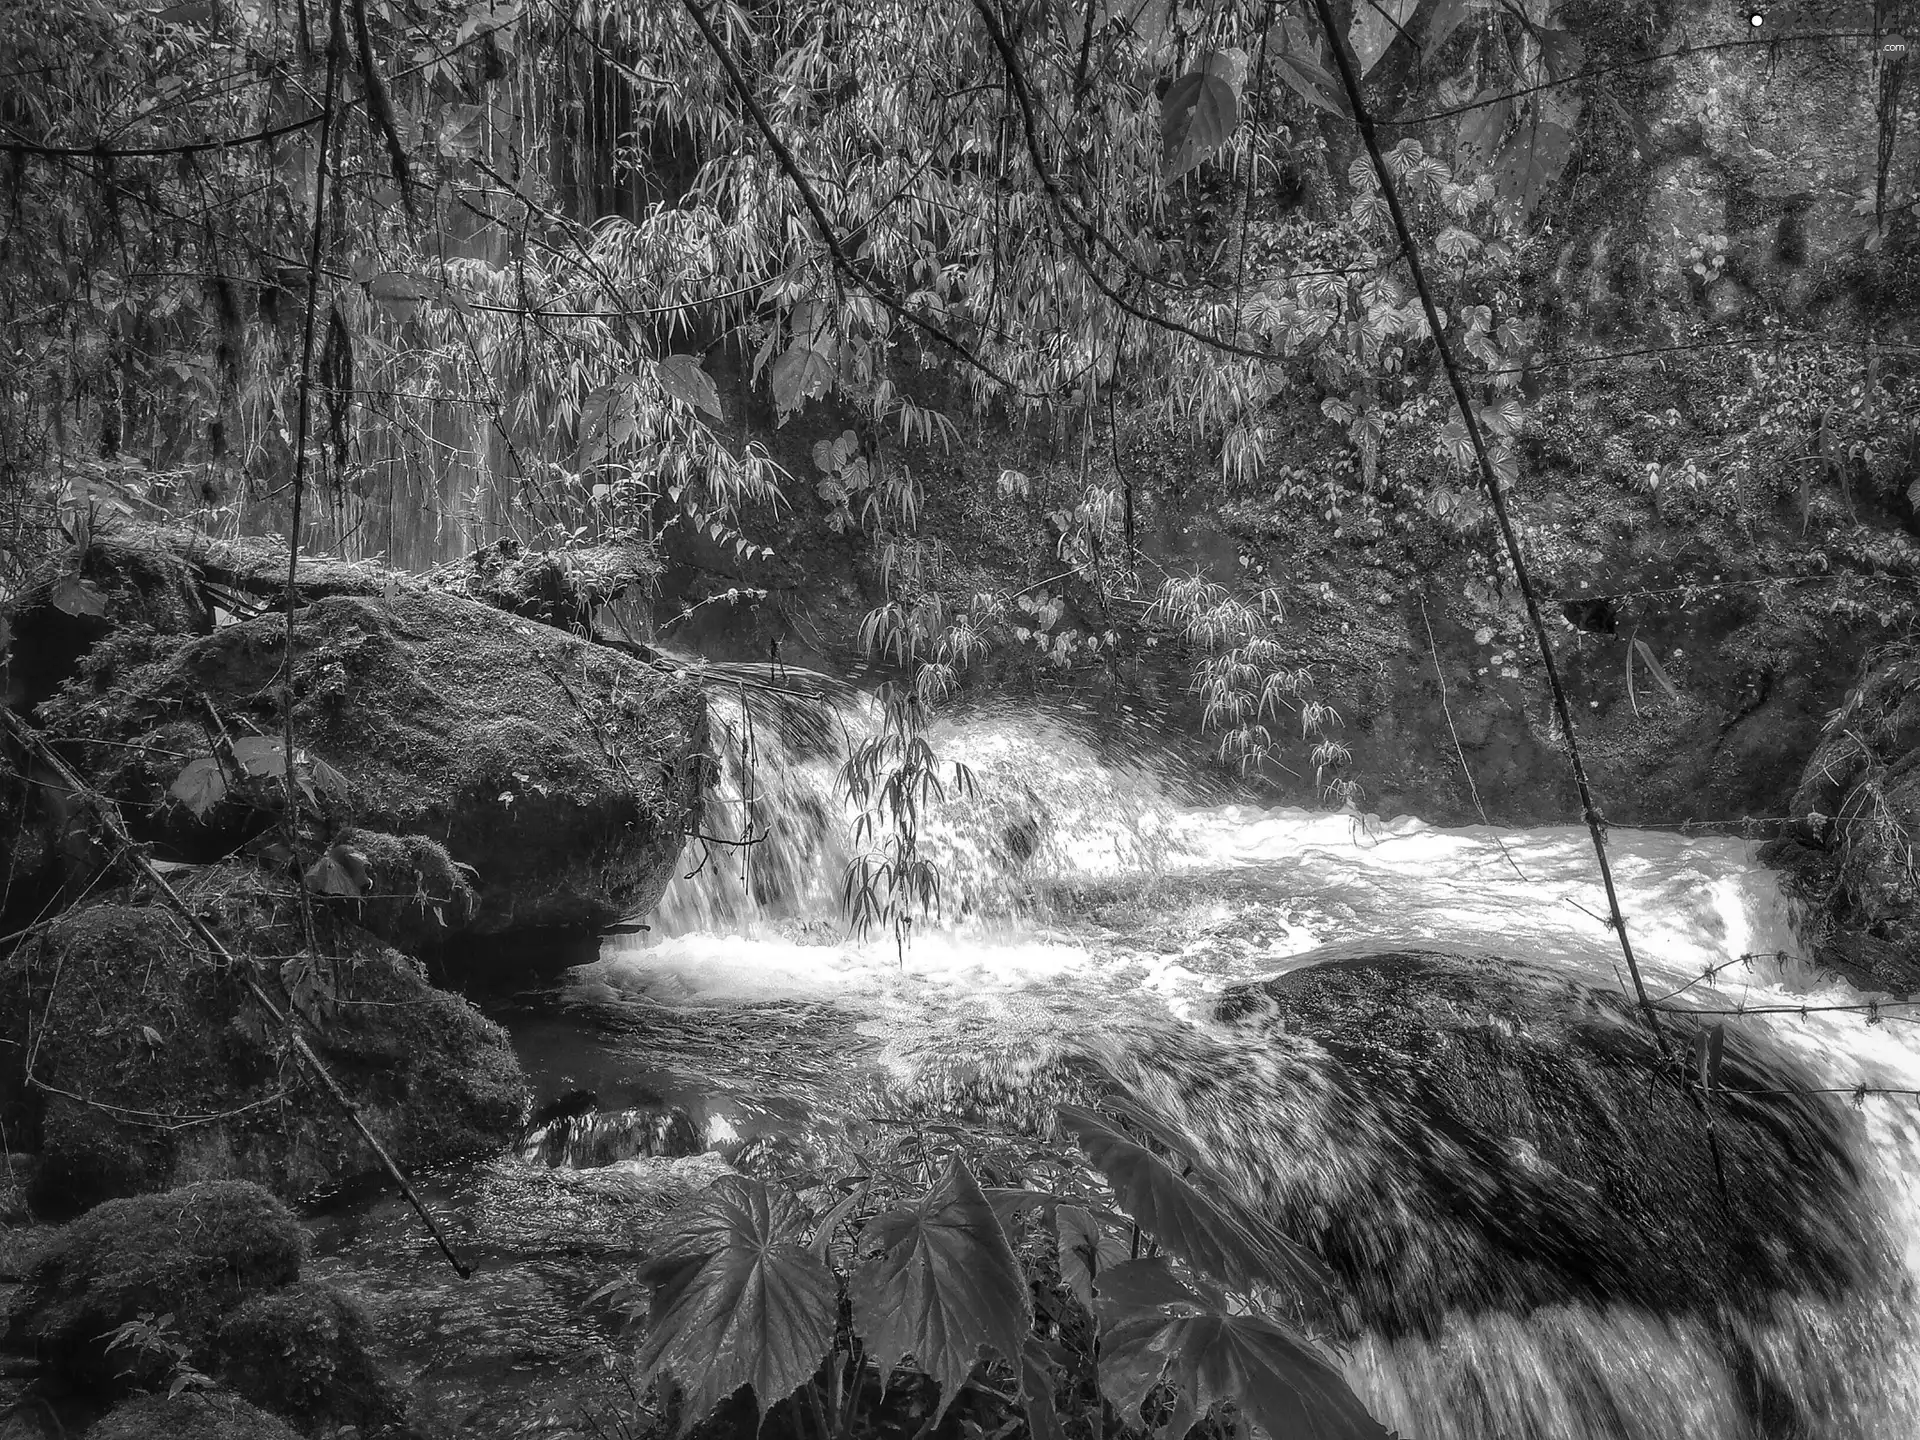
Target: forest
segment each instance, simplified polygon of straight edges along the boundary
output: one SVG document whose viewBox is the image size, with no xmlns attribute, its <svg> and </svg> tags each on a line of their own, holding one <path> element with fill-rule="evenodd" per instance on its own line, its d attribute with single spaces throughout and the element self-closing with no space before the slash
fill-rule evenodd
<svg viewBox="0 0 1920 1440">
<path fill-rule="evenodd" d="M 1899 1440 L 1920 1430 L 1920 417 L 1920 100 L 1904 86 L 1920 12 L 1903 0 L 51 0 L 0 7 L 0 1440 L 767 1436 L 780 1440 Z"/>
</svg>

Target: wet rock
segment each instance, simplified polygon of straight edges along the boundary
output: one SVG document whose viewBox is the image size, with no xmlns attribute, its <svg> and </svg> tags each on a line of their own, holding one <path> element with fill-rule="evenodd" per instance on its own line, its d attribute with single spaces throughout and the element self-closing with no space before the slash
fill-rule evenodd
<svg viewBox="0 0 1920 1440">
<path fill-rule="evenodd" d="M 139 1396 L 116 1408 L 86 1431 L 86 1440 L 298 1440 L 298 1433 L 285 1422 L 230 1393 L 189 1391 L 173 1397 L 157 1394 Z"/>
<path fill-rule="evenodd" d="M 637 1157 L 586 1170 L 554 1169 L 504 1158 L 491 1163 L 481 1178 L 473 1209 L 478 1242 L 507 1251 L 530 1255 L 636 1253 L 656 1242 L 661 1223 L 680 1202 L 732 1171 L 732 1167 L 711 1152 L 677 1157 Z"/>
<path fill-rule="evenodd" d="M 696 1154 L 704 1147 L 702 1133 L 684 1107 L 671 1107 L 665 1110 L 635 1109 L 601 1112 L 594 1109 L 555 1116 L 531 1127 L 517 1147 L 523 1159 L 551 1167 L 594 1168 L 637 1157 L 682 1157 Z"/>
<path fill-rule="evenodd" d="M 335 595 L 300 610 L 295 627 L 294 723 L 300 745 L 329 769 L 312 768 L 314 797 L 331 827 L 430 840 L 473 871 L 477 905 L 462 918 L 451 894 L 434 898 L 447 929 L 590 928 L 651 907 L 670 876 L 703 786 L 706 709 L 698 688 L 624 655 L 451 595 L 400 593 L 384 600 Z M 223 784 L 198 816 L 169 791 L 192 756 L 207 754 L 213 712 L 232 738 L 268 747 L 279 732 L 285 617 L 266 615 L 198 637 L 116 635 L 94 648 L 78 681 L 45 708 L 50 730 L 90 780 L 125 805 L 140 834 L 182 860 L 208 861 L 230 853 L 266 829 L 280 803 L 278 773 Z"/>
<path fill-rule="evenodd" d="M 292 1196 L 373 1172 L 378 1164 L 368 1147 L 303 1065 L 286 1051 L 245 984 L 249 970 L 278 1005 L 308 1014 L 310 1042 L 380 1140 L 403 1166 L 425 1166 L 500 1147 L 518 1132 L 526 1102 L 525 1086 L 506 1036 L 463 999 L 430 986 L 412 963 L 324 906 L 314 910 L 321 961 L 311 960 L 294 891 L 246 867 L 224 866 L 175 877 L 182 895 L 212 926 L 241 964 L 231 970 L 191 945 L 175 912 L 129 891 L 67 913 L 0 963 L 0 1113 L 11 1135 L 38 1146 L 42 1157 L 32 1193 L 35 1203 L 59 1210 L 196 1180 L 242 1177 Z"/>
<path fill-rule="evenodd" d="M 221 1313 L 251 1295 L 283 1285 L 297 1276 L 305 1248 L 305 1235 L 284 1204 L 257 1186 L 236 1182 L 213 1182 L 184 1187 L 162 1195 L 107 1201 L 60 1231 L 25 1263 L 25 1286 L 9 1312 L 7 1337 L 11 1346 L 30 1348 L 72 1380 L 110 1391 L 164 1383 L 176 1360 L 203 1350 Z M 144 1316 L 153 1323 L 146 1340 L 109 1347 L 117 1329 Z"/>
<path fill-rule="evenodd" d="M 1768 1423 L 1753 1433 L 1799 1436 L 1824 1395 L 1846 1394 L 1861 1374 L 1898 1372 L 1902 1273 L 1878 1198 L 1853 1159 L 1866 1143 L 1864 1123 L 1759 1031 L 1730 1027 L 1713 1101 L 1713 1138 L 1688 1094 L 1668 1077 L 1644 1023 L 1620 994 L 1508 960 L 1418 950 L 1332 958 L 1226 992 L 1213 1018 L 1224 1031 L 1167 1034 L 1115 1069 L 1136 1099 L 1194 1137 L 1198 1158 L 1238 1180 L 1286 1232 L 1315 1248 L 1355 1297 L 1379 1361 L 1391 1374 L 1454 1373 L 1470 1388 L 1509 1372 L 1510 1350 L 1461 1354 L 1487 1326 L 1577 1332 L 1572 1342 L 1528 1351 L 1528 1385 L 1567 1398 L 1580 1420 L 1566 1434 L 1620 1434 L 1593 1390 L 1593 1359 L 1653 1334 L 1686 1363 L 1648 1375 L 1646 1392 L 1681 1413 L 1711 1386 Z M 1694 1024 L 1677 1014 L 1667 1024 L 1683 1052 Z M 1510 1433 L 1499 1423 L 1462 1433 Z"/>
<path fill-rule="evenodd" d="M 406 1434 L 407 1397 L 389 1379 L 371 1352 L 373 1337 L 369 1320 L 359 1304 L 328 1284 L 300 1281 L 248 1299 L 222 1319 L 211 1345 L 219 1378 L 244 1398 L 293 1419 L 305 1432 L 332 1434 L 345 1425 L 368 1438 Z"/>
<path fill-rule="evenodd" d="M 1920 653 L 1904 647 L 1884 655 L 1832 717 L 1792 799 L 1790 833 L 1763 849 L 1762 858 L 1785 871 L 1788 886 L 1807 904 L 1807 936 L 1816 958 L 1864 985 L 1905 995 L 1920 990 L 1920 873 L 1914 865 L 1914 843 L 1920 832 Z"/>
</svg>

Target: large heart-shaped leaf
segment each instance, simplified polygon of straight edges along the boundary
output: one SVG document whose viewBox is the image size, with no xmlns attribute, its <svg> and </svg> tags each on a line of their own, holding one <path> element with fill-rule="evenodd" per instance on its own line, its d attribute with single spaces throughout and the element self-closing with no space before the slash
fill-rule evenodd
<svg viewBox="0 0 1920 1440">
<path fill-rule="evenodd" d="M 1162 101 L 1161 124 L 1164 175 L 1170 180 L 1193 168 L 1219 148 L 1239 125 L 1240 88 L 1246 57 L 1238 51 L 1213 51 L 1203 56 L 1197 67 L 1175 80 Z"/>
<path fill-rule="evenodd" d="M 1274 1287 L 1327 1315 L 1336 1315 L 1338 1307 L 1326 1271 L 1312 1255 L 1286 1239 L 1268 1222 L 1225 1193 L 1204 1194 L 1134 1139 L 1092 1111 L 1064 1105 L 1058 1111 L 1062 1125 L 1113 1190 L 1118 1205 L 1165 1248 L 1204 1273 L 1244 1292 L 1260 1284 Z"/>
<path fill-rule="evenodd" d="M 966 1164 L 956 1154 L 939 1182 L 915 1205 L 887 1212 L 868 1223 L 863 1243 L 876 1251 L 854 1276 L 850 1290 L 856 1328 L 884 1376 L 908 1353 L 940 1386 L 942 1415 L 988 1346 L 1011 1363 L 1019 1364 L 1030 1323 L 1028 1286 L 991 1206 Z"/>
<path fill-rule="evenodd" d="M 283 745 L 279 738 L 265 736 L 245 736 L 233 742 L 233 755 L 248 775 L 254 777 L 277 776 L 284 774 L 285 766 Z"/>
<path fill-rule="evenodd" d="M 808 342 L 795 342 L 774 362 L 770 379 L 776 406 L 782 416 L 796 409 L 807 399 L 817 399 L 824 395 L 837 374 L 837 368 L 831 356 Z"/>
<path fill-rule="evenodd" d="M 1471 168 L 1486 166 L 1495 154 L 1512 116 L 1512 100 L 1497 97 L 1489 91 L 1476 98 L 1471 109 L 1461 119 L 1456 139 L 1455 156 L 1457 164 Z"/>
<path fill-rule="evenodd" d="M 70 616 L 106 616 L 109 607 L 107 597 L 92 583 L 76 575 L 67 575 L 53 585 L 50 596 L 51 602 L 57 609 Z"/>
<path fill-rule="evenodd" d="M 1418 0 L 1359 0 L 1354 9 L 1349 36 L 1363 75 L 1377 64 L 1418 8 Z"/>
<path fill-rule="evenodd" d="M 1058 1258 L 1062 1280 L 1090 1311 L 1093 1304 L 1093 1288 L 1098 1278 L 1111 1268 L 1127 1262 L 1132 1258 L 1129 1244 L 1110 1232 L 1087 1210 L 1078 1206 L 1062 1204 L 1056 1211 Z"/>
<path fill-rule="evenodd" d="M 691 407 L 702 410 L 717 419 L 723 418 L 715 384 L 703 369 L 697 357 L 685 354 L 672 354 L 655 362 L 656 375 L 664 391 L 671 397 Z"/>
<path fill-rule="evenodd" d="M 832 1343 L 838 1314 L 835 1276 L 802 1242 L 811 1219 L 793 1196 L 744 1177 L 728 1176 L 682 1205 L 668 1221 L 673 1237 L 664 1253 L 642 1273 L 650 1292 L 651 1329 L 637 1359 L 643 1378 L 667 1373 L 685 1390 L 684 1418 L 696 1422 L 745 1384 L 763 1409 L 784 1398 L 815 1373 Z"/>
<path fill-rule="evenodd" d="M 1557 183 L 1571 154 L 1574 136 L 1569 128 L 1552 120 L 1542 119 L 1521 127 L 1502 150 L 1495 174 L 1495 191 L 1501 199 L 1517 207 L 1524 217 L 1530 215 Z"/>
<path fill-rule="evenodd" d="M 1097 1298 L 1093 1308 L 1102 1327 L 1109 1328 L 1121 1322 L 1154 1312 L 1172 1304 L 1204 1309 L 1208 1302 L 1175 1273 L 1164 1258 L 1154 1257 L 1117 1264 L 1101 1274 L 1096 1282 Z"/>
<path fill-rule="evenodd" d="M 190 759 L 169 788 L 169 793 L 184 805 L 197 819 L 201 819 L 224 798 L 227 792 L 226 778 L 219 762 L 211 754 Z"/>
<path fill-rule="evenodd" d="M 1335 1367 L 1304 1338 L 1261 1316 L 1231 1314 L 1213 1307 L 1184 1304 L 1123 1320 L 1102 1331 L 1099 1373 L 1102 1391 L 1126 1420 L 1137 1420 L 1145 1394 L 1163 1379 L 1176 1387 L 1200 1414 L 1219 1402 L 1232 1402 L 1255 1428 L 1273 1440 L 1312 1435 L 1317 1440 L 1388 1440 L 1389 1433 L 1370 1415 Z"/>
</svg>

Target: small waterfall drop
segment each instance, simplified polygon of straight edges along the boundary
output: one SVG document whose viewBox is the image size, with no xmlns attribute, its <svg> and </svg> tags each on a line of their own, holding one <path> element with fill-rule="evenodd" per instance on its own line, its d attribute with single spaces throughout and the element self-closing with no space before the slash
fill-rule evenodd
<svg viewBox="0 0 1920 1440">
<path fill-rule="evenodd" d="M 1691 1112 L 1668 1116 L 1650 1154 L 1666 1212 L 1613 1223 L 1635 1186 L 1609 1190 L 1587 1170 L 1651 1134 L 1641 1089 L 1603 1074 L 1608 1047 L 1644 1042 L 1628 1008 L 1584 829 L 1437 828 L 1412 820 L 1225 803 L 1190 790 L 1149 746 L 1116 754 L 1076 719 L 1000 711 L 942 723 L 932 736 L 941 759 L 972 767 L 980 793 L 941 805 L 922 835 L 947 880 L 943 917 L 899 950 L 890 937 L 848 938 L 839 918 L 841 876 L 852 852 L 838 767 L 873 715 L 855 705 L 834 728 L 772 718 L 722 694 L 715 701 L 721 772 L 702 825 L 717 840 L 741 840 L 747 815 L 767 837 L 752 845 L 695 846 L 644 936 L 614 938 L 566 984 L 566 1033 L 522 1049 L 531 1070 L 600 1093 L 599 1113 L 560 1119 L 528 1138 L 527 1161 L 577 1169 L 713 1150 L 736 1166 L 775 1173 L 817 1165 L 875 1118 L 1041 1128 L 1056 1103 L 1118 1084 L 1157 1108 L 1356 1278 L 1394 1273 L 1468 1276 L 1399 1318 L 1389 1298 L 1346 1359 L 1351 1380 L 1385 1422 L 1420 1440 L 1910 1440 L 1920 1432 L 1920 1121 L 1908 1100 L 1843 1098 L 1857 1084 L 1920 1091 L 1920 1035 L 1843 1010 L 1861 997 L 1803 962 L 1780 891 L 1743 840 L 1616 829 L 1611 838 L 1622 902 L 1653 991 L 1728 1016 L 1742 1066 L 1806 1097 L 1726 1125 L 1743 1232 L 1729 1240 Z M 1291 986 L 1408 948 L 1488 967 L 1484 979 L 1374 982 L 1357 1021 L 1315 1029 Z M 1665 1245 L 1679 1258 L 1665 1291 L 1635 1255 Z M 1829 1156 L 1807 1172 L 1767 1135 Z M 1825 1235 L 1832 1275 L 1793 1256 Z M 1690 1179 L 1673 1180 L 1659 1154 L 1682 1155 Z M 1457 1069 L 1454 1054 L 1483 1055 L 1483 1069 Z"/>
<path fill-rule="evenodd" d="M 1102 757 L 1088 736 L 1089 719 L 1068 713 L 1045 718 L 989 711 L 934 724 L 928 736 L 949 794 L 925 817 L 918 842 L 942 875 L 941 919 L 950 923 L 990 921 L 1031 913 L 1045 884 L 1156 870 L 1179 845 L 1177 814 L 1195 795 L 1144 740 L 1120 745 L 1122 758 Z M 708 795 L 700 833 L 649 922 L 660 936 L 757 932 L 779 927 L 819 935 L 839 925 L 842 881 L 857 850 L 842 768 L 850 747 L 872 735 L 881 721 L 872 700 L 846 693 L 833 702 L 772 703 L 744 686 L 716 688 L 710 710 L 719 775 Z M 971 799 L 950 782 L 955 764 L 966 766 L 977 786 Z"/>
</svg>

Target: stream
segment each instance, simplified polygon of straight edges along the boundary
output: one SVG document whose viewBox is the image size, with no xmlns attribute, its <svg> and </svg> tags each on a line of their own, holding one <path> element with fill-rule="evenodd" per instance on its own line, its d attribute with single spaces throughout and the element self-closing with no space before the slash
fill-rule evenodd
<svg viewBox="0 0 1920 1440">
<path fill-rule="evenodd" d="M 1501 1055 L 1561 1024 L 1607 1034 L 1622 966 L 1585 829 L 1432 828 L 1414 819 L 1260 808 L 1202 790 L 1153 742 L 1120 743 L 1111 717 L 1005 711 L 944 723 L 934 746 L 973 771 L 978 791 L 937 808 L 924 840 L 946 877 L 940 922 L 851 942 L 838 917 L 848 840 L 830 740 L 741 722 L 718 709 L 726 765 L 703 828 L 736 837 L 750 814 L 768 835 L 756 846 L 694 845 L 646 931 L 543 956 L 513 983 L 475 983 L 474 998 L 509 1030 L 541 1100 L 563 1102 L 513 1156 L 430 1178 L 424 1187 L 454 1220 L 478 1273 L 463 1285 L 439 1263 L 396 1201 L 339 1203 L 319 1215 L 318 1271 L 360 1294 L 427 1405 L 464 1435 L 633 1435 L 634 1401 L 603 1311 L 589 1301 L 678 1200 L 730 1166 L 766 1174 L 832 1162 L 875 1125 L 952 1121 L 1029 1133 L 1096 1073 L 1155 1103 L 1276 1214 L 1352 1241 L 1360 1271 L 1390 1277 L 1365 1298 L 1370 1325 L 1345 1359 L 1351 1383 L 1390 1429 L 1434 1440 L 1842 1439 L 1920 1435 L 1920 1101 L 1846 1095 L 1856 1085 L 1920 1091 L 1920 1036 L 1899 1006 L 1868 1022 L 1853 991 L 1807 967 L 1774 880 L 1740 839 L 1618 830 L 1610 835 L 1621 904 L 1650 991 L 1729 1011 L 1729 1055 L 1814 1094 L 1755 1113 L 1784 1154 L 1748 1158 L 1737 1115 L 1728 1121 L 1730 1187 L 1758 1219 L 1723 1237 L 1711 1185 L 1651 1222 L 1671 1257 L 1590 1255 L 1617 1207 L 1516 1139 L 1492 1156 L 1407 1138 L 1429 1100 L 1355 1099 L 1360 1054 L 1288 1030 L 1289 984 L 1341 959 L 1383 990 L 1381 1034 L 1419 1054 L 1429 1016 L 1476 1009 L 1474 969 L 1460 991 L 1449 956 L 1486 970 L 1484 1027 Z M 1634 1126 L 1633 1104 L 1580 1077 L 1595 1124 Z M 1345 1204 L 1374 1217 L 1351 1231 L 1327 1212 Z M 1397 974 L 1428 1009 L 1401 1015 Z M 1417 952 L 1400 969 L 1368 970 L 1386 952 Z"/>
</svg>

